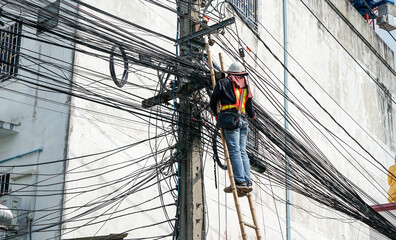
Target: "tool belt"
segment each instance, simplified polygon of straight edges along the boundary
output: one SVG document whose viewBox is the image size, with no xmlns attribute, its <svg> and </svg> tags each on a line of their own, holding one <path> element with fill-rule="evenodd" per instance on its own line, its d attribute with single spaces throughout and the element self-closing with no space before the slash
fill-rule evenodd
<svg viewBox="0 0 396 240">
<path fill-rule="evenodd" d="M 232 108 L 230 109 L 226 109 L 221 111 L 219 114 L 223 112 L 229 112 L 238 113 L 238 110 L 236 108 Z M 239 116 L 245 119 L 247 119 L 247 114 L 245 113 L 240 112 L 240 115 Z"/>
<path fill-rule="evenodd" d="M 245 94 L 240 94 L 239 105 L 239 110 L 235 109 L 237 108 L 232 108 L 226 109 L 222 111 L 218 114 L 217 123 L 217 127 L 224 129 L 231 130 L 237 129 L 239 127 L 239 123 L 240 119 L 241 118 L 243 113 L 241 113 L 242 104 L 243 96 Z M 244 88 L 240 91 L 243 93 Z M 246 118 L 246 114 L 244 114 L 245 116 Z"/>
<path fill-rule="evenodd" d="M 240 117 L 240 113 L 237 111 L 229 111 L 230 109 L 229 110 L 223 111 L 218 114 L 217 123 L 217 127 L 224 129 L 231 130 L 237 129 L 239 126 Z"/>
</svg>

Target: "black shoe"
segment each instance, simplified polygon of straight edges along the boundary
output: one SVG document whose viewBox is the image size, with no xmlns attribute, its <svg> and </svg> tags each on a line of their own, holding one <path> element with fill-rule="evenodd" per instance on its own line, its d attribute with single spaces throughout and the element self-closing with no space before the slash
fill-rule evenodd
<svg viewBox="0 0 396 240">
<path fill-rule="evenodd" d="M 253 189 L 250 185 L 249 187 L 247 186 L 237 186 L 237 189 L 243 192 L 248 193 L 252 191 Z"/>
<path fill-rule="evenodd" d="M 247 195 L 248 193 L 238 190 L 237 193 L 238 197 L 243 197 Z"/>
<path fill-rule="evenodd" d="M 239 190 L 246 192 L 246 190 L 241 190 L 247 188 L 247 186 L 246 182 L 241 183 L 235 182 L 236 188 Z M 224 192 L 226 193 L 230 193 L 232 192 L 232 188 L 231 185 L 229 186 L 225 188 L 224 187 Z"/>
<path fill-rule="evenodd" d="M 242 191 L 246 193 L 248 193 L 252 191 L 253 190 L 252 186 L 252 182 L 250 180 L 249 182 L 244 184 L 245 185 L 238 187 L 237 185 L 238 190 Z"/>
<path fill-rule="evenodd" d="M 237 196 L 239 197 L 243 197 L 247 195 L 249 193 L 239 190 L 238 188 L 237 190 Z M 232 191 L 231 186 L 230 186 L 226 188 L 225 187 L 224 192 L 228 193 L 232 193 Z"/>
<path fill-rule="evenodd" d="M 232 192 L 232 188 L 231 185 L 229 186 L 225 188 L 224 187 L 224 192 L 227 193 L 231 193 Z"/>
</svg>

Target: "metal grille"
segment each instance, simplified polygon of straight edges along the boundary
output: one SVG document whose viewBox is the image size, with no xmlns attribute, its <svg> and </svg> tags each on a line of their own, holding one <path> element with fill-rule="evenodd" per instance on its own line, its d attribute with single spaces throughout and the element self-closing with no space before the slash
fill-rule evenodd
<svg viewBox="0 0 396 240">
<path fill-rule="evenodd" d="M 20 54 L 21 35 L 22 29 L 22 24 L 18 22 L 6 28 L 0 30 L 1 42 L 1 61 L 0 76 L 0 80 L 4 80 L 8 78 L 17 74 Z"/>
<path fill-rule="evenodd" d="M 256 16 L 256 0 L 230 0 L 229 2 L 231 3 L 244 18 L 245 20 L 248 24 L 256 29 L 257 29 Z"/>
<path fill-rule="evenodd" d="M 9 190 L 9 188 L 10 174 L 8 173 L 4 174 L 0 174 L 0 197 L 5 195 L 8 194 Z"/>
</svg>

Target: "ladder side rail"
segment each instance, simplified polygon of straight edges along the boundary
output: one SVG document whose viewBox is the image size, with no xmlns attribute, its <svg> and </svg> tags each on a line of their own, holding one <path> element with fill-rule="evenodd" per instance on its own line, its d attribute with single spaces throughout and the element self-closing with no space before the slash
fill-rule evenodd
<svg viewBox="0 0 396 240">
<path fill-rule="evenodd" d="M 247 196 L 248 200 L 250 209 L 253 221 L 253 225 L 255 226 L 254 230 L 255 228 L 256 235 L 258 240 L 261 240 L 261 235 L 260 230 L 257 219 L 255 212 L 254 205 L 251 194 L 249 192 Z"/>
</svg>

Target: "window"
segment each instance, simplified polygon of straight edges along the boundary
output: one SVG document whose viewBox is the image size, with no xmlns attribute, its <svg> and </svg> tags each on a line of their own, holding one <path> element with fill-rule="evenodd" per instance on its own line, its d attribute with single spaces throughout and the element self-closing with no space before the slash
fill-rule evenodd
<svg viewBox="0 0 396 240">
<path fill-rule="evenodd" d="M 0 174 L 0 197 L 8 194 L 9 190 L 10 180 L 10 174 L 8 173 L 4 174 Z"/>
<path fill-rule="evenodd" d="M 1 44 L 0 48 L 1 54 L 0 80 L 4 80 L 17 74 L 19 61 L 20 50 L 21 38 L 22 24 L 18 22 L 6 28 L 0 30 L 1 40 Z"/>
<path fill-rule="evenodd" d="M 256 5 L 256 0 L 230 0 L 229 2 L 232 4 L 243 17 L 246 22 L 252 27 L 256 29 L 257 28 L 256 21 L 256 9 L 257 3 Z"/>
</svg>

